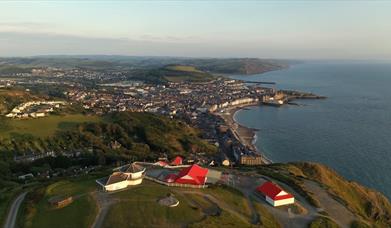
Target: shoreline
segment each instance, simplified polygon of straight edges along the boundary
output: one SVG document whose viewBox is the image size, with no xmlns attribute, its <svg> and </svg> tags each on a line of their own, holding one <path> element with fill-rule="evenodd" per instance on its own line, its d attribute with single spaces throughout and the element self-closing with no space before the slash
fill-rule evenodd
<svg viewBox="0 0 391 228">
<path fill-rule="evenodd" d="M 220 112 L 216 114 L 222 118 L 227 126 L 228 126 L 233 133 L 237 140 L 246 147 L 250 149 L 260 155 L 264 164 L 269 164 L 274 163 L 270 159 L 266 157 L 264 153 L 258 149 L 255 145 L 258 139 L 256 133 L 259 129 L 254 129 L 244 126 L 237 122 L 235 118 L 236 112 L 243 110 L 247 107 L 256 107 L 261 105 L 260 101 L 255 103 L 250 103 L 226 108 L 224 112 Z"/>
</svg>

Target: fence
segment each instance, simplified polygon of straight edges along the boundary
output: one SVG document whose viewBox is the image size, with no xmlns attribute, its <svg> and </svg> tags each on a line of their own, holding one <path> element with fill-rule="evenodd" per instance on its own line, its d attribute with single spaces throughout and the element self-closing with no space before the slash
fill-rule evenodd
<svg viewBox="0 0 391 228">
<path fill-rule="evenodd" d="M 209 186 L 207 185 L 194 185 L 188 184 L 172 183 L 168 183 L 151 177 L 145 176 L 146 179 L 153 181 L 157 183 L 171 187 L 177 187 L 194 188 L 206 188 Z"/>
</svg>

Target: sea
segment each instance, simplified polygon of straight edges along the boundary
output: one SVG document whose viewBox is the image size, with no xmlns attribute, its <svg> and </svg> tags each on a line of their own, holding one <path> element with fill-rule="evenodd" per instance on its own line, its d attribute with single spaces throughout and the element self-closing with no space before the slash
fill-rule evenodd
<svg viewBox="0 0 391 228">
<path fill-rule="evenodd" d="M 259 129 L 256 133 L 256 147 L 274 162 L 310 161 L 322 163 L 331 167 L 349 180 L 356 181 L 368 187 L 378 190 L 391 199 L 391 62 L 377 61 L 310 61 L 292 65 L 288 69 L 273 71 L 256 75 L 237 75 L 232 78 L 250 81 L 263 81 L 276 82 L 275 89 L 286 89 L 310 92 L 329 97 L 324 100 L 295 100 L 300 105 L 287 105 L 280 107 L 264 106 L 252 107 L 240 110 L 234 116 L 237 122 L 247 127 Z"/>
</svg>

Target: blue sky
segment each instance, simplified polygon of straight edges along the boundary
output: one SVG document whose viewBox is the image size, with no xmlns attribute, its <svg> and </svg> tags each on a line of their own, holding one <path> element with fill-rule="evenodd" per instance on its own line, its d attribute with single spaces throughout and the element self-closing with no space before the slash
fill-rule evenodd
<svg viewBox="0 0 391 228">
<path fill-rule="evenodd" d="M 115 1 L 48 1 L 0 1 L 0 56 L 24 56 L 50 54 L 110 54 L 133 55 L 173 56 L 230 57 L 295 58 L 391 59 L 391 1 L 245 1 Z"/>
</svg>

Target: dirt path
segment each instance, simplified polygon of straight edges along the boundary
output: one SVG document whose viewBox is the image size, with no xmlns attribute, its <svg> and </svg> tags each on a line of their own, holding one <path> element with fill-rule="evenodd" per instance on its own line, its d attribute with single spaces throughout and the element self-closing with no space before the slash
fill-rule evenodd
<svg viewBox="0 0 391 228">
<path fill-rule="evenodd" d="M 28 192 L 23 192 L 25 193 L 21 193 L 14 201 L 11 206 L 5 223 L 4 228 L 14 228 L 16 223 L 16 220 L 19 208 L 25 197 L 27 193 Z"/>
<path fill-rule="evenodd" d="M 332 197 L 326 190 L 321 187 L 318 183 L 310 181 L 305 181 L 304 183 L 307 190 L 308 190 L 314 193 L 319 201 L 322 207 L 329 215 L 333 220 L 337 222 L 338 225 L 342 228 L 346 227 L 347 228 L 351 227 L 350 226 L 351 222 L 357 219 L 351 211 L 350 211 L 343 205 Z"/>
<path fill-rule="evenodd" d="M 98 228 L 102 227 L 104 220 L 110 208 L 110 206 L 116 202 L 118 202 L 108 194 L 100 191 L 96 191 L 96 192 L 91 193 L 93 197 L 96 201 L 98 206 L 98 213 L 91 227 L 94 228 Z"/>
</svg>

